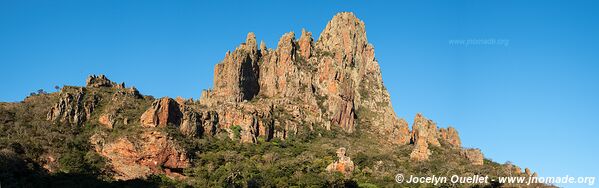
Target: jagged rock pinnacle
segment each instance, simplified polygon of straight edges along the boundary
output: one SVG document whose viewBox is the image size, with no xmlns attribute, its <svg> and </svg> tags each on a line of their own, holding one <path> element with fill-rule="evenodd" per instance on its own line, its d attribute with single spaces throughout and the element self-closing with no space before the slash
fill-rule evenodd
<svg viewBox="0 0 599 188">
<path fill-rule="evenodd" d="M 301 124 L 318 124 L 330 130 L 331 125 L 335 125 L 348 132 L 353 132 L 357 125 L 370 126 L 374 131 L 386 135 L 393 144 L 406 144 L 409 137 L 407 122 L 398 120 L 391 106 L 389 94 L 384 88 L 378 63 L 374 57 L 374 48 L 367 42 L 364 23 L 351 13 L 339 13 L 333 17 L 321 34 L 319 39 L 315 44 L 310 32 L 303 30 L 299 40 L 295 39 L 295 33 L 291 32 L 285 33 L 278 42 L 276 50 L 267 50 L 263 42 L 260 46 L 260 54 L 256 50 L 256 38 L 254 33 L 249 33 L 245 42 L 234 51 L 225 56 L 224 60 L 215 67 L 214 90 L 203 91 L 201 103 L 219 109 L 222 113 L 231 115 L 223 117 L 223 121 L 232 123 L 223 127 L 233 126 L 235 122 L 225 119 L 244 116 L 243 114 L 230 114 L 237 111 L 258 111 L 254 114 L 271 114 L 272 106 L 284 110 L 280 113 L 293 114 L 293 118 L 279 124 L 289 126 L 280 134 L 272 132 L 279 123 L 276 121 L 267 121 L 266 128 L 257 127 L 247 119 L 248 125 L 241 127 L 248 129 L 257 129 L 249 132 L 254 136 L 269 135 L 285 135 L 291 130 L 297 129 Z M 265 104 L 256 106 L 238 104 L 255 100 L 256 96 Z M 362 113 L 357 113 L 360 108 Z"/>
</svg>

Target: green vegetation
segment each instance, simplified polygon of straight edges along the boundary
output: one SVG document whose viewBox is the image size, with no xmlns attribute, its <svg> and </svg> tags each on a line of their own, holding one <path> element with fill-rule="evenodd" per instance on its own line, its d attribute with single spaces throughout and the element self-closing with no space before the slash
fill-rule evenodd
<svg viewBox="0 0 599 188">
<path fill-rule="evenodd" d="M 232 130 L 235 137 L 235 138 L 239 139 L 241 136 L 241 130 L 242 130 L 241 126 L 237 125 L 233 126 L 232 125 L 231 130 Z"/>
<path fill-rule="evenodd" d="M 429 175 L 444 176 L 481 174 L 494 176 L 506 176 L 510 173 L 500 164 L 485 159 L 485 166 L 474 166 L 461 155 L 459 150 L 451 149 L 444 142 L 441 147 L 430 147 L 432 154 L 428 162 L 414 162 L 409 160 L 409 155 L 414 146 L 386 146 L 376 138 L 377 134 L 368 131 L 370 120 L 377 115 L 365 108 L 358 108 L 356 112 L 359 117 L 372 117 L 358 119 L 359 129 L 352 133 L 346 133 L 335 126 L 326 131 L 323 125 L 312 125 L 313 130 L 308 130 L 309 126 L 300 121 L 298 134 L 289 134 L 285 140 L 276 137 L 270 140 L 260 137 L 257 144 L 238 143 L 243 128 L 238 125 L 230 127 L 235 139 L 219 134 L 213 137 L 195 138 L 186 137 L 174 126 L 160 128 L 185 149 L 192 165 L 180 172 L 188 178 L 176 180 L 163 175 L 153 175 L 144 179 L 125 181 L 117 181 L 113 179 L 111 169 L 108 161 L 96 153 L 89 142 L 90 136 L 97 133 L 106 134 L 106 142 L 123 137 L 136 139 L 142 129 L 138 122 L 140 114 L 151 105 L 152 97 L 116 101 L 110 100 L 116 91 L 104 88 L 87 90 L 85 97 L 96 97 L 99 101 L 89 120 L 83 125 L 76 126 L 55 122 L 50 122 L 45 119 L 49 107 L 58 101 L 59 93 L 39 94 L 29 97 L 22 103 L 0 103 L 0 181 L 4 187 L 161 187 L 325 187 L 425 187 L 429 185 L 409 184 L 397 184 L 393 177 L 398 173 L 422 176 Z M 347 155 L 353 160 L 357 167 L 349 176 L 325 171 L 326 167 L 337 159 L 335 151 L 340 147 L 347 147 Z M 112 130 L 98 125 L 97 118 L 107 110 L 118 112 L 117 122 Z M 273 115 L 277 119 L 293 118 L 278 106 Z M 317 100 L 321 108 L 326 109 L 322 102 L 327 98 L 320 96 Z M 62 90 L 76 92 L 76 88 L 66 87 Z M 284 125 L 279 125 L 274 129 L 282 131 Z M 126 125 L 122 120 L 126 118 L 132 121 Z M 442 185 L 446 187 L 456 187 L 456 185 Z M 7 179 L 13 180 L 6 184 Z"/>
</svg>

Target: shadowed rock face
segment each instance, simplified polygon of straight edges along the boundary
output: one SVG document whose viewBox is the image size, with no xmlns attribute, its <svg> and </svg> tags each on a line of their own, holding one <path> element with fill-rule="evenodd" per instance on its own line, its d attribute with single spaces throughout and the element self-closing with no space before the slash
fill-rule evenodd
<svg viewBox="0 0 599 188">
<path fill-rule="evenodd" d="M 65 87 L 61 93 L 59 100 L 50 110 L 47 114 L 47 120 L 53 121 L 57 121 L 74 125 L 80 125 L 90 118 L 91 114 L 94 110 L 95 107 L 99 100 L 93 95 L 86 97 L 86 93 L 84 88 L 77 88 Z M 68 90 L 74 90 L 72 91 L 66 91 Z"/>
<path fill-rule="evenodd" d="M 227 52 L 223 61 L 215 66 L 214 75 L 214 88 L 212 92 L 213 96 L 219 100 L 230 102 L 241 102 L 245 100 L 251 100 L 254 96 L 258 94 L 259 89 L 258 78 L 259 74 L 258 63 L 259 54 L 257 48 L 256 39 L 254 33 L 249 33 L 247 36 L 246 42 L 240 45 L 233 53 Z"/>
<path fill-rule="evenodd" d="M 184 114 L 182 113 L 178 103 L 174 100 L 170 98 L 163 98 L 152 103 L 152 107 L 142 114 L 141 118 L 141 122 L 142 126 L 147 127 L 154 127 L 158 126 L 165 127 L 170 123 L 171 124 L 179 125 Z"/>
</svg>

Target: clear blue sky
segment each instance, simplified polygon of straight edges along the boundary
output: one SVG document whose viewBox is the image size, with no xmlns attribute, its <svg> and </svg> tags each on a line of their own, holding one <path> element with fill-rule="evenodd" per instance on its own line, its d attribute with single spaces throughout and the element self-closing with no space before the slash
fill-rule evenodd
<svg viewBox="0 0 599 188">
<path fill-rule="evenodd" d="M 584 176 L 597 176 L 599 101 L 599 3 L 595 1 L 410 1 L 393 3 L 368 1 L 322 1 L 283 3 L 278 1 L 252 2 L 235 1 L 214 3 L 194 1 L 130 1 L 112 0 L 68 1 L 41 1 L 1 0 L 0 6 L 0 82 L 2 86 L 0 101 L 20 101 L 29 93 L 41 88 L 52 92 L 55 85 L 84 85 L 86 75 L 104 73 L 112 80 L 136 86 L 142 93 L 155 96 L 178 96 L 198 98 L 202 89 L 211 87 L 214 64 L 221 60 L 227 50 L 232 50 L 245 39 L 246 33 L 252 31 L 270 47 L 274 47 L 283 33 L 290 31 L 300 33 L 302 28 L 312 31 L 316 39 L 332 15 L 341 11 L 352 11 L 365 22 L 369 41 L 373 44 L 382 69 L 385 83 L 392 96 L 393 105 L 398 115 L 411 122 L 416 112 L 421 112 L 442 126 L 452 125 L 458 128 L 465 146 L 481 148 L 485 156 L 499 162 L 511 161 L 523 167 L 529 167 L 543 176 L 573 175 Z M 500 39 L 510 40 L 508 45 L 451 45 L 449 40 Z"/>
</svg>

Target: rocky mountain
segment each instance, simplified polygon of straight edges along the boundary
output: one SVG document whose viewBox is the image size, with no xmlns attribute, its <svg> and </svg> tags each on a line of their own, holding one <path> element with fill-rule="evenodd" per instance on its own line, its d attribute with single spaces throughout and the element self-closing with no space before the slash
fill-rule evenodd
<svg viewBox="0 0 599 188">
<path fill-rule="evenodd" d="M 480 174 L 495 176 L 510 175 L 531 176 L 530 170 L 523 172 L 514 164 L 499 164 L 486 159 L 479 149 L 462 148 L 458 132 L 454 127 L 439 128 L 435 122 L 418 113 L 410 129 L 407 121 L 398 117 L 392 107 L 389 93 L 384 86 L 379 65 L 372 46 L 367 40 L 365 24 L 353 14 L 345 12 L 334 15 L 316 41 L 309 32 L 303 30 L 298 40 L 293 32 L 284 34 L 274 49 L 258 43 L 254 33 L 248 33 L 246 41 L 230 52 L 215 66 L 213 88 L 202 91 L 200 100 L 166 97 L 157 99 L 140 94 L 136 88 L 113 82 L 103 75 L 87 77 L 86 87 L 65 86 L 58 92 L 33 94 L 20 103 L 0 103 L 0 156 L 4 172 L 0 178 L 12 178 L 18 180 L 1 186 L 36 186 L 49 184 L 59 186 L 104 185 L 176 185 L 237 187 L 340 186 L 419 186 L 396 183 L 393 178 L 398 172 L 417 175 Z M 471 184 L 445 186 L 479 186 Z M 498 186 L 492 183 L 482 186 Z"/>
</svg>

